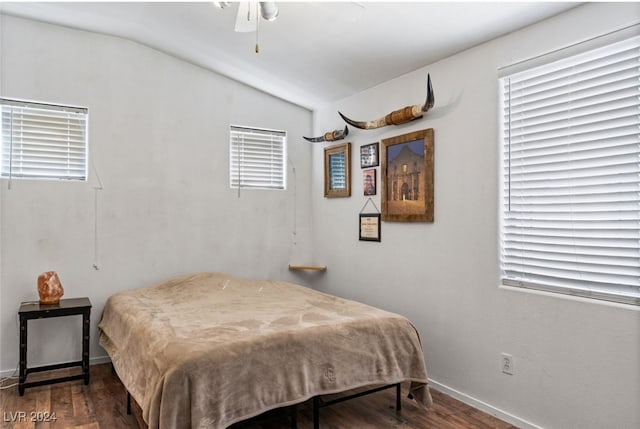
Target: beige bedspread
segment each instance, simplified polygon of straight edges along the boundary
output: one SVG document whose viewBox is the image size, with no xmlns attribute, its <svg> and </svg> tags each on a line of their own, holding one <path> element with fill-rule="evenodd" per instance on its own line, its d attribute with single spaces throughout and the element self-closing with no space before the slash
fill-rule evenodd
<svg viewBox="0 0 640 429">
<path fill-rule="evenodd" d="M 108 299 L 99 324 L 100 344 L 106 349 L 121 380 L 142 409 L 143 417 L 150 429 L 223 428 L 271 409 L 302 402 L 316 395 L 340 392 L 364 386 L 395 383 L 410 380 L 412 392 L 419 403 L 426 406 L 431 404 L 423 353 L 417 332 L 411 323 L 404 317 L 359 303 L 325 294 L 292 283 L 239 279 L 220 273 L 203 273 L 176 278 L 150 287 L 115 294 Z"/>
</svg>

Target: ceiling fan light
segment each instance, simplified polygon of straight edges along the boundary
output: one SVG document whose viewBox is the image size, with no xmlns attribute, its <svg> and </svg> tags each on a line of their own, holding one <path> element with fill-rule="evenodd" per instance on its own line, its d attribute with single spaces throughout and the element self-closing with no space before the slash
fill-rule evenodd
<svg viewBox="0 0 640 429">
<path fill-rule="evenodd" d="M 279 10 L 275 2 L 260 2 L 260 7 L 261 15 L 264 19 L 268 21 L 272 21 L 276 19 L 278 15 Z"/>
</svg>

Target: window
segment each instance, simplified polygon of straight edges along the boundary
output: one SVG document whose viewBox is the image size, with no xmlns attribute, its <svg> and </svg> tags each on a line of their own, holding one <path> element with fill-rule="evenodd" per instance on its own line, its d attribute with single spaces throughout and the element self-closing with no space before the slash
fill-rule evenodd
<svg viewBox="0 0 640 429">
<path fill-rule="evenodd" d="M 286 132 L 235 126 L 230 126 L 230 183 L 232 188 L 286 189 Z"/>
<path fill-rule="evenodd" d="M 500 78 L 502 155 L 501 276 L 503 284 L 640 305 L 640 36 Z"/>
<path fill-rule="evenodd" d="M 3 178 L 32 178 L 82 180 L 87 180 L 87 137 L 88 109 L 13 100 L 0 98 L 1 123 L 0 174 Z"/>
</svg>

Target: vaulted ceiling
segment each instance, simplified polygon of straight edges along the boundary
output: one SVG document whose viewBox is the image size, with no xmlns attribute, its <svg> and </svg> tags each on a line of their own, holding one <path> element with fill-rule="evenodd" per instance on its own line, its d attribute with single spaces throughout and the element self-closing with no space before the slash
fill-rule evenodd
<svg viewBox="0 0 640 429">
<path fill-rule="evenodd" d="M 349 2 L 278 2 L 279 16 L 275 21 L 260 21 L 258 32 L 242 33 L 234 31 L 238 6 L 235 2 L 223 10 L 209 2 L 187 3 L 151 3 L 93 2 L 45 3 L 9 2 L 0 4 L 2 13 L 28 18 L 130 39 L 207 68 L 309 109 L 346 97 L 492 39 L 547 18 L 579 5 L 573 2 Z M 255 53 L 256 40 L 261 52 Z"/>
</svg>

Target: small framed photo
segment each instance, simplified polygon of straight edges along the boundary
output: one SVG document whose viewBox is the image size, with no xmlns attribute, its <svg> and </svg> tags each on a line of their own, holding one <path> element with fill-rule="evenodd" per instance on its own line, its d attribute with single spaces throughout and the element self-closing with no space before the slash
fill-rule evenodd
<svg viewBox="0 0 640 429">
<path fill-rule="evenodd" d="M 381 242 L 381 213 L 365 214 L 360 213 L 359 218 L 359 241 L 372 241 Z"/>
<path fill-rule="evenodd" d="M 373 143 L 361 146 L 360 150 L 361 168 L 367 168 L 379 166 L 379 143 L 375 142 L 377 143 Z"/>
<path fill-rule="evenodd" d="M 368 196 L 376 195 L 377 191 L 376 180 L 376 169 L 371 169 L 363 170 L 363 195 Z"/>
</svg>

